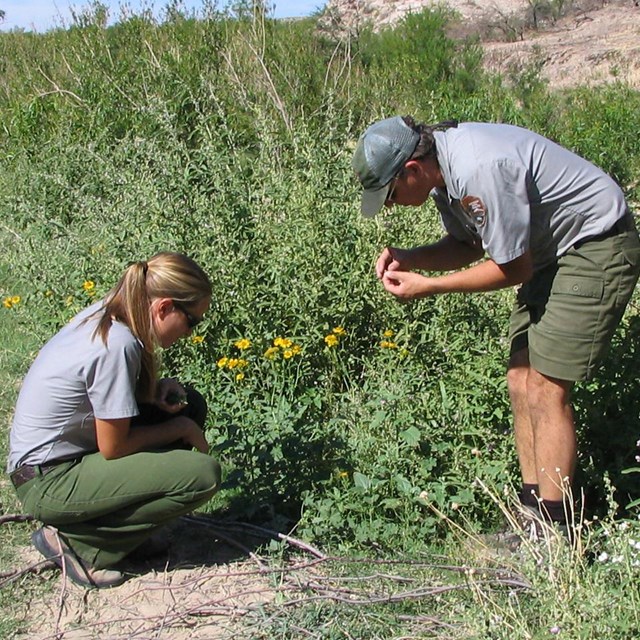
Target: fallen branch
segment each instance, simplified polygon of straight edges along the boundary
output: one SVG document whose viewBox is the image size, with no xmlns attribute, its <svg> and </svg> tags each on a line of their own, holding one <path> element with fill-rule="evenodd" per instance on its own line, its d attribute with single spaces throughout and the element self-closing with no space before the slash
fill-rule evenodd
<svg viewBox="0 0 640 640">
<path fill-rule="evenodd" d="M 37 575 L 47 570 L 57 568 L 57 564 L 50 560 L 45 559 L 21 569 L 18 569 L 0 573 L 0 578 L 4 578 L 0 583 L 0 588 L 14 581 L 20 577 L 29 573 L 32 573 Z"/>
<path fill-rule="evenodd" d="M 35 517 L 25 514 L 7 514 L 0 516 L 0 525 L 10 522 L 26 522 L 33 521 Z"/>
</svg>

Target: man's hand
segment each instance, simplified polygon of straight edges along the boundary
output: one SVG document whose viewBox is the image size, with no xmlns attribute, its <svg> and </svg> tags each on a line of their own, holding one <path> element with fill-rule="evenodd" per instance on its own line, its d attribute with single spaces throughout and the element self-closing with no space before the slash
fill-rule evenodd
<svg viewBox="0 0 640 640">
<path fill-rule="evenodd" d="M 409 300 L 430 295 L 432 292 L 429 287 L 430 279 L 420 274 L 412 272 L 387 270 L 383 275 L 382 280 L 384 288 L 396 297 Z"/>
<path fill-rule="evenodd" d="M 379 279 L 383 279 L 385 272 L 390 271 L 395 271 L 399 270 L 408 271 L 412 269 L 411 260 L 411 250 L 407 250 L 393 247 L 386 247 L 382 252 L 379 257 L 376 264 L 376 274 Z"/>
</svg>

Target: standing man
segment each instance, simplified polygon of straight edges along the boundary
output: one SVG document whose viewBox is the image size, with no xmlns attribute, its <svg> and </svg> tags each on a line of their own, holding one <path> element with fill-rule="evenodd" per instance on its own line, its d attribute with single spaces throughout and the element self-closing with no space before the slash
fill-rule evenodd
<svg viewBox="0 0 640 640">
<path fill-rule="evenodd" d="M 386 290 L 402 300 L 447 293 L 491 291 L 520 284 L 509 328 L 510 351 L 507 379 L 514 420 L 515 438 L 522 479 L 521 502 L 528 507 L 539 510 L 543 520 L 565 524 L 571 512 L 566 500 L 575 469 L 577 455 L 576 436 L 570 397 L 574 382 L 591 377 L 609 344 L 634 289 L 640 269 L 640 245 L 634 221 L 620 188 L 609 176 L 589 162 L 534 132 L 504 124 L 446 122 L 431 126 L 416 124 L 412 118 L 396 116 L 373 123 L 359 139 L 352 165 L 364 189 L 361 206 L 363 215 L 372 217 L 385 205 L 419 206 L 433 197 L 447 234 L 436 243 L 409 249 L 385 247 L 377 261 L 376 273 Z M 441 275 L 422 275 L 417 271 L 448 272 Z"/>
</svg>

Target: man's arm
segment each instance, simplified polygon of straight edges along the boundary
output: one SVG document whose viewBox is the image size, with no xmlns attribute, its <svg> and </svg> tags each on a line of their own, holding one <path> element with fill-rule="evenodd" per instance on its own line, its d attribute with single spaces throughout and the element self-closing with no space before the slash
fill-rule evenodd
<svg viewBox="0 0 640 640">
<path fill-rule="evenodd" d="M 496 290 L 527 282 L 531 277 L 533 273 L 531 254 L 528 250 L 525 254 L 508 263 L 500 265 L 490 259 L 467 269 L 435 277 L 427 277 L 417 273 L 387 269 L 382 276 L 382 281 L 385 289 L 397 297 L 407 299 L 425 297 L 436 294 L 460 292 L 466 293 Z"/>
<path fill-rule="evenodd" d="M 480 244 L 474 245 L 459 241 L 451 235 L 446 235 L 440 240 L 432 244 L 417 247 L 410 249 L 402 249 L 394 247 L 386 247 L 378 259 L 376 266 L 376 275 L 381 279 L 386 271 L 410 271 L 415 270 L 448 271 L 462 268 L 480 259 L 484 253 Z"/>
</svg>

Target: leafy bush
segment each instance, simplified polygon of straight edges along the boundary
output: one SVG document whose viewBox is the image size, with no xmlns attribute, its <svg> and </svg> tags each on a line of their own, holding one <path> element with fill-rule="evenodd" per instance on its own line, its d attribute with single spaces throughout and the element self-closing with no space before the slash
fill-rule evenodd
<svg viewBox="0 0 640 640">
<path fill-rule="evenodd" d="M 448 13 L 435 9 L 408 16 L 396 29 L 362 33 L 354 43 L 334 43 L 315 33 L 312 21 L 280 23 L 262 13 L 231 16 L 210 10 L 201 16 L 185 16 L 174 8 L 160 24 L 146 15 L 132 16 L 107 29 L 98 6 L 69 29 L 42 34 L 0 33 L 0 123 L 0 212 L 3 247 L 1 296 L 21 301 L 1 308 L 42 343 L 80 308 L 105 293 L 129 261 L 167 249 L 188 252 L 211 273 L 214 289 L 212 308 L 199 334 L 165 354 L 165 368 L 201 389 L 210 403 L 210 442 L 227 469 L 225 504 L 253 517 L 264 508 L 300 521 L 307 534 L 334 544 L 397 546 L 444 531 L 439 514 L 494 524 L 494 508 L 473 484 L 476 477 L 499 486 L 517 478 L 504 373 L 507 346 L 503 340 L 512 292 L 438 298 L 408 305 L 396 303 L 381 290 L 372 272 L 376 257 L 385 243 L 407 246 L 434 240 L 440 232 L 434 207 L 394 213 L 375 222 L 361 220 L 349 157 L 358 134 L 372 118 L 400 111 L 431 122 L 447 117 L 510 122 L 532 127 L 587 155 L 628 185 L 637 166 L 635 92 L 621 86 L 551 96 L 534 70 L 516 87 L 482 73 L 480 50 L 472 43 L 455 43 L 446 34 Z M 613 351 L 626 372 L 624 382 L 612 374 L 578 392 L 578 414 L 600 431 L 638 414 L 631 393 L 633 349 Z M 620 472 L 632 463 L 626 450 L 614 466 L 605 467 L 605 448 L 593 441 L 584 454 L 588 486 L 601 495 L 607 473 L 621 486 L 620 503 L 633 498 Z M 629 322 L 621 340 L 636 334 Z"/>
</svg>

